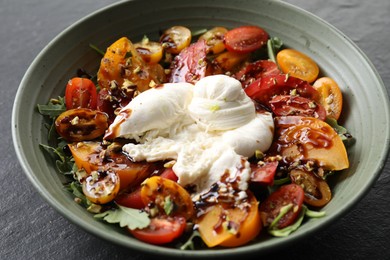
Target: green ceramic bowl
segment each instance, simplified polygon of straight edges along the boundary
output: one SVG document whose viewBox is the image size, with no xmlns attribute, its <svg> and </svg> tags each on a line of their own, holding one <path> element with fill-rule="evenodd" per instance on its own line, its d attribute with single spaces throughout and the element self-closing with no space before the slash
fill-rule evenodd
<svg viewBox="0 0 390 260">
<path fill-rule="evenodd" d="M 41 52 L 28 69 L 19 87 L 15 101 L 12 120 L 12 131 L 16 151 L 22 167 L 35 187 L 50 204 L 69 220 L 95 235 L 121 245 L 142 251 L 169 256 L 192 257 L 234 256 L 250 252 L 263 253 L 291 243 L 320 230 L 346 213 L 364 196 L 379 176 L 388 152 L 390 135 L 389 102 L 384 85 L 372 64 L 357 46 L 338 30 L 312 14 L 283 2 L 273 0 L 231 1 L 219 0 L 215 1 L 201 0 L 193 1 L 165 0 L 153 0 L 149 1 L 132 1 L 115 4 L 92 14 L 71 26 L 59 35 Z M 330 76 L 336 80 L 342 89 L 345 101 L 343 115 L 341 122 L 352 134 L 356 139 L 356 143 L 348 150 L 351 167 L 333 177 L 332 184 L 334 198 L 324 209 L 327 213 L 326 217 L 305 222 L 298 231 L 285 238 L 266 238 L 242 247 L 230 249 L 215 249 L 195 251 L 185 251 L 146 244 L 134 239 L 122 230 L 94 219 L 91 214 L 74 202 L 72 196 L 63 189 L 61 175 L 56 173 L 55 167 L 39 148 L 39 143 L 46 143 L 46 130 L 43 124 L 43 119 L 36 109 L 36 105 L 46 103 L 50 98 L 63 94 L 67 80 L 74 75 L 77 68 L 84 68 L 88 71 L 97 71 L 100 57 L 89 47 L 89 43 L 105 47 L 123 35 L 137 41 L 144 35 L 153 36 L 161 29 L 174 25 L 184 25 L 193 29 L 217 26 L 233 27 L 248 24 L 261 25 L 270 35 L 280 37 L 286 45 L 306 53 L 318 63 L 323 74 Z"/>
</svg>

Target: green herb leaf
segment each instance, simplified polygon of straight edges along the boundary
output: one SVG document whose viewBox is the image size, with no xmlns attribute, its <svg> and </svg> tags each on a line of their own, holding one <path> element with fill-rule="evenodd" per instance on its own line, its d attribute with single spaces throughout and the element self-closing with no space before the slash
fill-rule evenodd
<svg viewBox="0 0 390 260">
<path fill-rule="evenodd" d="M 40 144 L 38 145 L 50 154 L 51 155 L 55 154 L 54 155 L 58 156 L 58 158 L 59 158 L 61 162 L 65 162 L 65 156 L 57 149 L 48 145 Z"/>
<path fill-rule="evenodd" d="M 282 47 L 283 43 L 280 39 L 276 37 L 271 37 L 267 42 L 267 47 L 268 55 L 269 59 L 276 63 L 276 54 L 280 49 Z"/>
<path fill-rule="evenodd" d="M 194 242 L 194 238 L 198 237 L 201 238 L 201 236 L 199 232 L 197 231 L 193 231 L 193 232 L 186 242 L 181 246 L 180 245 L 180 250 L 194 250 L 195 248 Z"/>
<path fill-rule="evenodd" d="M 170 215 L 172 212 L 174 208 L 174 204 L 170 197 L 171 196 L 167 196 L 166 198 L 165 196 L 164 205 L 164 210 L 167 215 Z"/>
<path fill-rule="evenodd" d="M 293 232 L 297 230 L 301 225 L 304 218 L 307 207 L 302 207 L 299 217 L 296 222 L 282 229 L 268 229 L 269 234 L 270 234 L 277 237 L 284 237 L 289 235 Z"/>
<path fill-rule="evenodd" d="M 192 38 L 193 37 L 195 37 L 200 36 L 208 31 L 207 30 L 207 29 L 204 28 L 202 29 L 191 31 Z"/>
<path fill-rule="evenodd" d="M 105 52 L 96 46 L 92 44 L 89 44 L 89 47 L 96 51 L 97 53 L 103 56 L 105 55 Z"/>
<path fill-rule="evenodd" d="M 58 97 L 58 99 L 51 99 L 48 103 L 47 105 L 42 105 L 38 104 L 37 106 L 38 110 L 39 113 L 43 115 L 48 116 L 51 118 L 55 118 L 65 111 L 66 109 L 64 99 L 63 97 Z"/>
<path fill-rule="evenodd" d="M 355 140 L 351 134 L 349 133 L 347 129 L 342 126 L 341 127 L 338 123 L 336 119 L 326 117 L 326 123 L 328 123 L 337 133 L 341 138 L 343 142 L 346 146 L 352 145 L 355 141 Z"/>
<path fill-rule="evenodd" d="M 88 200 L 84 194 L 83 195 L 81 184 L 75 181 L 74 181 L 69 184 L 70 185 L 65 186 L 69 192 L 70 192 L 74 195 L 77 200 L 75 199 L 79 204 L 86 208 L 93 204 L 92 203 L 92 202 Z"/>
<path fill-rule="evenodd" d="M 132 230 L 139 228 L 145 228 L 150 224 L 150 220 L 147 213 L 142 211 L 138 209 L 129 208 L 118 205 L 118 209 L 113 210 L 109 210 L 99 214 L 94 215 L 95 218 L 102 219 L 109 223 L 119 223 L 120 227 L 127 227 Z"/>
</svg>

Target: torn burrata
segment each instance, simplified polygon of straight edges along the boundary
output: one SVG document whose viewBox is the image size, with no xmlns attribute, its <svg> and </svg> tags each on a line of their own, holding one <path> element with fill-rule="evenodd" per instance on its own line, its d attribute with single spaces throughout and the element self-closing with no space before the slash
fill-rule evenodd
<svg viewBox="0 0 390 260">
<path fill-rule="evenodd" d="M 187 83 L 168 83 L 143 92 L 134 98 L 126 107 L 122 108 L 118 115 L 107 131 L 105 139 L 126 138 L 136 140 L 123 146 L 123 151 L 129 155 L 134 161 L 153 161 L 174 160 L 173 170 L 178 178 L 178 183 L 183 186 L 191 185 L 194 201 L 200 195 L 208 192 L 213 184 L 227 181 L 236 183 L 232 185 L 242 191 L 247 189 L 251 171 L 247 158 L 253 156 L 257 150 L 264 152 L 268 150 L 272 142 L 274 125 L 271 113 L 265 112 L 256 112 L 255 106 L 252 100 L 245 94 L 239 81 L 228 76 L 222 75 L 216 75 L 203 78 L 194 85 Z"/>
</svg>

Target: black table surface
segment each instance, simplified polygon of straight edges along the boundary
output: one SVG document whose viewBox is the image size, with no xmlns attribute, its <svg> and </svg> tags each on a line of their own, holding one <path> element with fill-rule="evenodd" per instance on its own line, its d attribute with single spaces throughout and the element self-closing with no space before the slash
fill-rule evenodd
<svg viewBox="0 0 390 260">
<path fill-rule="evenodd" d="M 65 28 L 84 16 L 116 1 L 112 0 L 0 0 L 0 85 L 1 89 L 0 106 L 1 115 L 0 126 L 1 143 L 0 186 L 0 259 L 149 259 L 146 254 L 115 245 L 87 233 L 64 218 L 44 201 L 26 177 L 16 158 L 11 136 L 11 114 L 14 97 L 21 79 L 31 62 L 47 43 Z M 383 172 L 370 191 L 350 212 L 326 229 L 293 245 L 271 253 L 260 258 L 290 259 L 390 259 L 390 160 L 387 160 Z M 390 93 L 390 0 L 365 1 L 361 0 L 285 0 L 315 14 L 337 27 L 355 42 L 366 54 L 376 67 Z"/>
</svg>

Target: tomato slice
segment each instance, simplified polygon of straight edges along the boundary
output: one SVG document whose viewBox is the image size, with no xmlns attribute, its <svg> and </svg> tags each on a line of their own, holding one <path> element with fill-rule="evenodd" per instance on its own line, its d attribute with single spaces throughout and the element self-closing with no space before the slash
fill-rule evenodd
<svg viewBox="0 0 390 260">
<path fill-rule="evenodd" d="M 150 63 L 156 64 L 157 63 L 162 59 L 163 53 L 163 49 L 162 45 L 158 42 L 155 42 L 151 41 L 146 37 L 145 36 L 143 40 L 139 42 L 134 44 L 134 46 L 137 51 L 141 56 L 145 62 Z"/>
<path fill-rule="evenodd" d="M 260 183 L 258 184 L 268 185 L 272 186 L 274 181 L 274 177 L 279 163 L 277 161 L 273 162 L 267 162 L 266 161 L 264 165 L 262 165 L 257 164 L 251 165 L 252 174 L 251 172 L 251 182 Z"/>
<path fill-rule="evenodd" d="M 278 67 L 273 61 L 265 60 L 258 60 L 258 61 L 250 63 L 243 68 L 234 75 L 235 78 L 239 80 L 242 84 L 244 88 L 245 88 L 257 79 L 258 79 L 265 76 L 276 75 L 280 74 L 281 72 Z"/>
<path fill-rule="evenodd" d="M 282 207 L 292 204 L 291 208 L 278 222 L 276 226 L 277 228 L 281 229 L 290 225 L 294 223 L 299 215 L 300 211 L 301 211 L 304 199 L 304 191 L 301 186 L 293 183 L 292 184 L 284 185 L 280 187 L 272 193 L 266 199 L 266 200 L 261 203 L 259 208 L 262 221 L 265 226 L 269 226 L 273 221 L 279 214 Z"/>
<path fill-rule="evenodd" d="M 314 101 L 317 101 L 319 97 L 317 90 L 312 87 L 308 82 L 285 74 L 279 75 L 274 75 L 263 77 L 258 79 L 248 86 L 245 90 L 246 94 L 253 99 L 269 107 L 269 102 L 273 96 L 278 95 L 288 95 L 292 92 L 296 92 L 296 94 Z"/>
<path fill-rule="evenodd" d="M 66 88 L 65 95 L 65 101 L 67 110 L 75 108 L 85 108 L 96 109 L 97 105 L 97 90 L 95 84 L 89 79 L 85 78 L 75 77 L 68 81 Z"/>
<path fill-rule="evenodd" d="M 315 102 L 309 99 L 303 97 L 291 95 L 277 95 L 272 98 L 269 103 L 273 112 L 276 116 L 286 116 L 293 115 L 314 117 L 319 119 L 323 121 L 326 119 L 326 113 L 325 109 L 322 105 Z"/>
<path fill-rule="evenodd" d="M 319 68 L 315 62 L 308 56 L 303 53 L 293 49 L 285 49 L 277 53 L 276 59 L 278 64 L 283 72 L 290 75 L 301 79 L 309 82 L 310 83 L 314 82 L 318 76 L 319 72 Z"/>
<path fill-rule="evenodd" d="M 304 202 L 311 206 L 318 207 L 322 207 L 326 205 L 330 201 L 332 196 L 330 188 L 326 181 L 316 176 L 311 172 L 299 169 L 294 169 L 289 174 L 292 181 L 297 184 L 303 187 L 305 193 Z"/>
<path fill-rule="evenodd" d="M 227 50 L 232 52 L 236 52 L 242 54 L 249 53 L 261 48 L 264 44 L 265 45 L 269 37 L 267 32 L 261 28 L 257 26 L 243 26 L 232 29 L 225 34 L 225 45 Z"/>
<path fill-rule="evenodd" d="M 151 222 L 148 227 L 142 229 L 138 229 L 132 230 L 128 229 L 131 234 L 138 239 L 145 242 L 158 245 L 170 243 L 171 242 L 182 235 L 186 227 L 186 221 L 184 217 L 155 217 L 151 219 Z"/>
<path fill-rule="evenodd" d="M 171 65 L 171 73 L 170 77 L 169 82 L 173 83 L 180 82 L 186 82 L 193 83 L 204 77 L 205 77 L 207 65 L 206 55 L 207 55 L 208 46 L 204 40 L 199 40 L 183 50 L 180 54 L 175 57 Z"/>
</svg>

